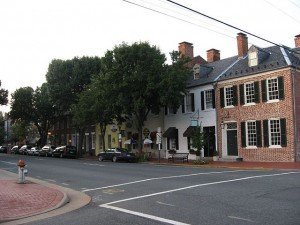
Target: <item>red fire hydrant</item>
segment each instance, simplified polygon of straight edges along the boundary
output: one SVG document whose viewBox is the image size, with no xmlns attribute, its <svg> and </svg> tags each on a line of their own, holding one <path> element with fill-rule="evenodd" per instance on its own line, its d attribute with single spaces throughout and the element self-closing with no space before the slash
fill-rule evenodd
<svg viewBox="0 0 300 225">
<path fill-rule="evenodd" d="M 17 165 L 18 167 L 18 174 L 19 176 L 18 183 L 23 184 L 21 183 L 25 183 L 25 174 L 27 171 L 25 168 L 26 165 L 24 160 L 20 159 L 22 160 L 19 160 Z"/>
</svg>

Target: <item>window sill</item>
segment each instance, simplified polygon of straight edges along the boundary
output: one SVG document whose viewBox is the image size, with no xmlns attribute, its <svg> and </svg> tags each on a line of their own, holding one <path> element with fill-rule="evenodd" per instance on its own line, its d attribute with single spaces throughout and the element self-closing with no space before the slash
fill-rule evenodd
<svg viewBox="0 0 300 225">
<path fill-rule="evenodd" d="M 279 102 L 279 99 L 275 99 L 273 100 L 269 100 L 265 103 L 274 103 Z"/>
<path fill-rule="evenodd" d="M 242 106 L 252 106 L 257 104 L 253 102 L 254 103 L 247 103 Z"/>
<path fill-rule="evenodd" d="M 245 149 L 258 149 L 258 147 L 256 146 L 249 146 L 245 147 Z"/>
<path fill-rule="evenodd" d="M 275 148 L 278 149 L 283 147 L 280 145 L 272 145 L 268 147 L 271 148 Z"/>
<path fill-rule="evenodd" d="M 226 109 L 233 108 L 235 107 L 232 105 L 228 106 L 223 107 Z"/>
</svg>

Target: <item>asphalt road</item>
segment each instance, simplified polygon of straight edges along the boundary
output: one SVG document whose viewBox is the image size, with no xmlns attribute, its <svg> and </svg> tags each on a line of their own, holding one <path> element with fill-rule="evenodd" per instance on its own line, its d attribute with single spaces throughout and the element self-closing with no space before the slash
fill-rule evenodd
<svg viewBox="0 0 300 225">
<path fill-rule="evenodd" d="M 202 224 L 272 224 L 293 225 L 300 224 L 300 171 L 282 170 L 244 170 L 197 168 L 180 166 L 125 163 L 99 162 L 95 161 L 23 156 L 27 164 L 28 176 L 84 192 L 92 197 L 92 203 L 80 209 L 55 217 L 29 223 L 33 225 L 60 225 L 64 224 L 81 225 L 107 224 L 114 225 L 135 225 L 174 224 L 178 225 L 191 224 L 195 225 Z M 0 168 L 17 173 L 16 162 L 21 156 L 0 154 Z"/>
</svg>

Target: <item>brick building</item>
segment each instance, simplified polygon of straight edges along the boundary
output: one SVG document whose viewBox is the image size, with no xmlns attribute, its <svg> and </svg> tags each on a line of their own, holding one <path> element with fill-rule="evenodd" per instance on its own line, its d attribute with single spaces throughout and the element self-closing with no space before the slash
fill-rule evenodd
<svg viewBox="0 0 300 225">
<path fill-rule="evenodd" d="M 248 50 L 248 43 L 246 34 L 239 33 L 237 37 L 238 53 L 239 58 L 234 65 L 220 76 L 215 87 L 216 99 L 218 146 L 220 157 L 227 159 L 243 158 L 244 161 L 256 161 L 291 162 L 300 160 L 300 59 L 300 35 L 295 37 L 295 48 L 290 50 L 278 46 L 274 46 L 262 49 L 256 46 L 251 46 Z"/>
</svg>

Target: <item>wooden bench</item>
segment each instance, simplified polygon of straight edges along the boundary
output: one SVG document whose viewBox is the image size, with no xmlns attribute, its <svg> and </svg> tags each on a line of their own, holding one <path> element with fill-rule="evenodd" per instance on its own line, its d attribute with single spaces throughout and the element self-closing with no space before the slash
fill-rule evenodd
<svg viewBox="0 0 300 225">
<path fill-rule="evenodd" d="M 184 161 L 188 162 L 188 157 L 189 153 L 173 153 L 168 156 L 168 161 L 176 162 L 174 161 L 176 160 L 182 160 L 183 163 Z"/>
</svg>

